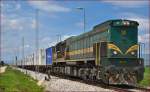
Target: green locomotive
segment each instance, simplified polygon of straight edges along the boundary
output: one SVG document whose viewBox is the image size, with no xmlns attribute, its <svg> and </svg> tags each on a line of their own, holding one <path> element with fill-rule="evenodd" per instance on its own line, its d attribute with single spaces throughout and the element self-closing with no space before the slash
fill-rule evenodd
<svg viewBox="0 0 150 92">
<path fill-rule="evenodd" d="M 143 79 L 144 67 L 144 61 L 140 56 L 140 46 L 138 43 L 138 22 L 129 20 L 123 20 L 119 19 L 117 20 L 110 20 L 103 23 L 95 26 L 92 30 L 86 33 L 76 36 L 71 37 L 59 43 L 52 47 L 52 67 L 50 70 L 52 73 L 61 74 L 78 77 L 85 79 L 85 80 L 89 79 L 90 80 L 99 80 L 101 79 L 104 83 L 111 84 L 120 84 L 135 85 L 135 84 Z"/>
</svg>

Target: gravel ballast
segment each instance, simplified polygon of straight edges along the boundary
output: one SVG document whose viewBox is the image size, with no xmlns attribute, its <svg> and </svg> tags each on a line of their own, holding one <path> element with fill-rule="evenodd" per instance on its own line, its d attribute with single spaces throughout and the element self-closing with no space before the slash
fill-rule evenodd
<svg viewBox="0 0 150 92">
<path fill-rule="evenodd" d="M 22 71 L 20 72 L 24 72 L 24 73 L 29 75 L 35 79 L 39 81 L 38 82 L 37 84 L 45 87 L 45 90 L 46 92 L 51 91 L 94 91 L 109 92 L 114 92 L 113 90 L 102 88 L 97 86 L 91 85 L 84 83 L 79 82 L 65 79 L 59 78 L 60 77 L 51 76 L 51 79 L 48 81 L 44 80 L 46 79 L 44 78 L 48 76 L 45 74 L 35 72 L 23 69 L 17 68 L 15 69 Z"/>
</svg>

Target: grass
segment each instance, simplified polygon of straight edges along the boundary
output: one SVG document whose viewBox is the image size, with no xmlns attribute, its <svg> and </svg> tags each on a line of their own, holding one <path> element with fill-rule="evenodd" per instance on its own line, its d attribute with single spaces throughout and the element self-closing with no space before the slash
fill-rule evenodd
<svg viewBox="0 0 150 92">
<path fill-rule="evenodd" d="M 30 77 L 17 70 L 11 69 L 9 66 L 6 70 L 6 72 L 0 75 L 0 92 L 43 92 L 43 87 L 41 87 L 36 84 L 37 82 Z"/>
<path fill-rule="evenodd" d="M 141 86 L 150 86 L 150 67 L 145 67 L 144 78 L 140 83 Z"/>
</svg>

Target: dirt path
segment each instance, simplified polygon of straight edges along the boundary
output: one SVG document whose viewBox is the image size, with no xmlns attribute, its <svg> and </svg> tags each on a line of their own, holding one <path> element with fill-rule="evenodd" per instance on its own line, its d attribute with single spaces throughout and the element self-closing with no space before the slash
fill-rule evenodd
<svg viewBox="0 0 150 92">
<path fill-rule="evenodd" d="M 0 67 L 0 73 L 4 73 L 7 67 L 8 66 L 2 66 L 4 67 Z"/>
</svg>

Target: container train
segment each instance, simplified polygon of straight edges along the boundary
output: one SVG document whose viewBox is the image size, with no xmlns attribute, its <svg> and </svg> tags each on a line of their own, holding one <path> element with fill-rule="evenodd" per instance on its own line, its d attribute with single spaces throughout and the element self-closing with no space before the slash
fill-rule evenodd
<svg viewBox="0 0 150 92">
<path fill-rule="evenodd" d="M 34 54 L 28 57 L 25 61 L 26 63 L 22 64 L 18 64 L 19 67 L 23 67 L 27 69 L 36 70 L 37 65 L 39 70 L 39 71 L 46 72 L 44 71 L 48 71 L 51 73 L 77 77 L 81 78 L 85 80 L 102 80 L 104 83 L 109 84 L 118 84 L 135 85 L 143 79 L 144 69 L 144 60 L 140 55 L 142 46 L 138 43 L 138 22 L 131 20 L 127 20 L 117 19 L 115 20 L 109 20 L 93 27 L 91 31 L 84 33 L 78 36 L 73 36 L 58 43 L 54 46 L 39 51 L 38 57 L 35 56 Z M 36 57 L 40 62 L 35 61 L 37 60 Z"/>
</svg>

